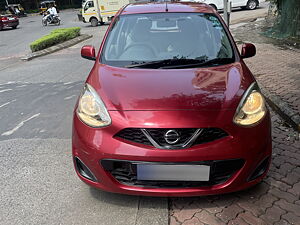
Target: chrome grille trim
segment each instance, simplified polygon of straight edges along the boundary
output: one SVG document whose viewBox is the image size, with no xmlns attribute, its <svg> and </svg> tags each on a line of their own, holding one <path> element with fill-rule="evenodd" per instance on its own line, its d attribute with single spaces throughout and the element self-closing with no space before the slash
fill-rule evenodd
<svg viewBox="0 0 300 225">
<path fill-rule="evenodd" d="M 141 130 L 143 133 L 148 139 L 155 148 L 162 149 L 170 149 L 168 150 L 175 149 L 181 149 L 188 148 L 193 145 L 193 144 L 199 135 L 202 133 L 203 129 L 197 129 L 193 134 L 185 143 L 176 145 L 165 145 L 163 146 L 157 143 L 151 135 L 146 129 L 141 129 Z"/>
</svg>

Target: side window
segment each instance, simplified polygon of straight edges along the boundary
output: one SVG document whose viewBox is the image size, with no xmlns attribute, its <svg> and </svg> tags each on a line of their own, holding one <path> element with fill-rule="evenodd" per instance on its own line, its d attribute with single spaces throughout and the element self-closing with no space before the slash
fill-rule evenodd
<svg viewBox="0 0 300 225">
<path fill-rule="evenodd" d="M 94 2 L 92 1 L 88 1 L 85 6 L 84 9 L 85 12 L 88 8 L 90 8 L 94 7 Z"/>
</svg>

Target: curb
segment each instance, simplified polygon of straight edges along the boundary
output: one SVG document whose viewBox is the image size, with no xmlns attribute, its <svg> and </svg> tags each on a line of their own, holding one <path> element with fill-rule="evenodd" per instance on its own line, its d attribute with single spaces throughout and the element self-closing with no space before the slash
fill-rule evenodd
<svg viewBox="0 0 300 225">
<path fill-rule="evenodd" d="M 35 58 L 47 55 L 63 49 L 66 48 L 70 47 L 76 44 L 88 39 L 92 37 L 94 35 L 91 35 L 83 34 L 79 36 L 70 40 L 64 42 L 48 48 L 41 50 L 36 52 L 30 53 L 20 58 L 24 61 L 29 61 Z"/>
<path fill-rule="evenodd" d="M 273 94 L 272 94 L 264 87 L 259 83 L 259 86 L 267 102 L 272 109 L 277 113 L 293 128 L 297 131 L 300 132 L 300 118 L 299 114 L 292 109 L 283 101 L 277 96 Z"/>
</svg>

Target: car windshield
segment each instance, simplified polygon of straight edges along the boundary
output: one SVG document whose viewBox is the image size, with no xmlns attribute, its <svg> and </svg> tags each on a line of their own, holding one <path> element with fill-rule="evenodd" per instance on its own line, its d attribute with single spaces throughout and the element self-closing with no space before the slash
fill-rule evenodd
<svg viewBox="0 0 300 225">
<path fill-rule="evenodd" d="M 212 14 L 198 13 L 155 13 L 151 14 L 142 14 L 122 15 L 117 18 L 111 29 L 105 44 L 101 57 L 101 62 L 108 65 L 120 67 L 163 68 L 161 62 L 171 68 L 173 64 L 180 65 L 190 64 L 190 67 L 195 67 L 203 65 L 207 66 L 210 64 L 205 62 L 212 62 L 222 64 L 230 63 L 234 61 L 234 56 L 231 44 L 221 23 L 217 17 Z"/>
</svg>

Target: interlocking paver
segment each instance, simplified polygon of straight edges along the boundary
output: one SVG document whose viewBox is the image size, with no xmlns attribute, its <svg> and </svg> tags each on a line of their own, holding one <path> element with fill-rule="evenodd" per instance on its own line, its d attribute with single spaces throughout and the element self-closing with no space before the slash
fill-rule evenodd
<svg viewBox="0 0 300 225">
<path fill-rule="evenodd" d="M 290 223 L 290 224 L 295 225 L 299 225 L 300 223 L 300 217 L 295 215 L 295 214 L 289 212 L 289 213 L 286 214 L 281 217 Z"/>
<path fill-rule="evenodd" d="M 197 211 L 195 211 L 195 209 L 193 205 L 189 205 L 183 208 L 183 209 L 179 211 L 180 210 L 175 210 L 173 214 L 174 217 L 176 217 L 177 221 L 181 222 L 185 222 L 184 221 L 192 218 Z"/>
<path fill-rule="evenodd" d="M 282 181 L 292 186 L 296 183 L 300 181 L 300 174 L 294 173 L 288 173 L 286 177 L 282 178 Z"/>
<path fill-rule="evenodd" d="M 250 224 L 246 222 L 241 218 L 235 218 L 235 219 L 230 221 L 228 224 L 229 225 L 248 225 Z"/>
<path fill-rule="evenodd" d="M 206 224 L 213 225 L 223 225 L 223 224 L 225 225 L 225 223 L 224 223 L 218 218 L 213 215 L 215 214 L 211 214 L 207 212 L 204 210 L 203 210 L 200 212 L 195 214 L 195 218 L 196 217 L 202 222 Z"/>
<path fill-rule="evenodd" d="M 292 189 L 290 189 L 287 191 L 299 197 L 300 195 L 300 182 L 299 182 L 295 184 L 294 184 Z"/>
<path fill-rule="evenodd" d="M 292 203 L 296 200 L 297 197 L 294 195 L 290 193 L 286 192 L 284 192 L 280 190 L 277 188 L 274 188 L 270 189 L 269 193 L 277 197 L 278 198 L 284 199 L 289 202 Z"/>
<path fill-rule="evenodd" d="M 273 203 L 277 201 L 278 199 L 278 198 L 272 195 L 268 194 L 267 195 L 263 195 L 257 202 L 254 203 L 257 205 L 261 208 L 264 209 L 271 207 L 272 207 Z"/>
<path fill-rule="evenodd" d="M 283 191 L 287 191 L 287 190 L 292 188 L 292 186 L 282 182 L 279 180 L 277 180 L 273 179 L 270 175 L 268 180 L 265 181 L 268 183 L 272 186 L 276 187 Z M 276 170 L 279 171 L 280 171 L 280 169 Z"/>
<path fill-rule="evenodd" d="M 300 206 L 296 204 L 293 204 L 289 203 L 283 199 L 280 200 L 274 203 L 282 209 L 284 209 L 286 211 L 292 212 L 296 215 L 300 217 Z"/>
<path fill-rule="evenodd" d="M 238 214 L 244 211 L 243 210 L 243 209 L 237 205 L 235 204 L 233 204 L 223 209 L 223 211 L 215 215 L 223 221 L 227 223 L 231 220 L 232 220 L 237 217 Z"/>
<path fill-rule="evenodd" d="M 281 219 L 281 216 L 285 214 L 286 212 L 286 211 L 276 206 L 273 206 L 267 209 L 265 214 L 260 217 L 262 219 L 265 221 L 266 221 L 270 224 L 273 224 Z"/>
<path fill-rule="evenodd" d="M 181 224 L 184 225 L 206 225 L 204 223 L 200 222 L 200 220 L 196 217 L 191 218 L 193 219 L 188 220 Z"/>
<path fill-rule="evenodd" d="M 251 213 L 255 216 L 259 216 L 263 214 L 264 212 L 264 210 L 257 204 L 252 203 L 248 201 L 238 201 L 237 204 L 246 211 L 252 212 Z"/>
<path fill-rule="evenodd" d="M 291 225 L 289 222 L 283 219 L 279 221 L 274 224 L 275 225 Z"/>
<path fill-rule="evenodd" d="M 242 213 L 238 216 L 248 223 L 252 225 L 267 225 L 268 223 L 262 219 L 255 216 L 249 212 L 246 212 Z"/>
</svg>

